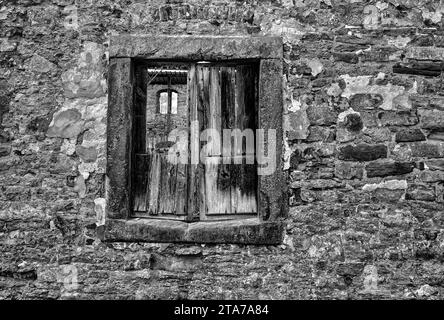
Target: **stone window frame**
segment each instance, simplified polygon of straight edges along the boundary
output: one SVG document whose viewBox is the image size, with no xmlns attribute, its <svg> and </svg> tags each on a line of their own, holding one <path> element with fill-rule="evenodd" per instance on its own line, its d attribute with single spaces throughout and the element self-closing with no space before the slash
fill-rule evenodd
<svg viewBox="0 0 444 320">
<path fill-rule="evenodd" d="M 106 196 L 106 217 L 104 226 L 99 234 L 103 241 L 158 242 L 193 243 L 218 243 L 275 245 L 283 242 L 284 222 L 288 212 L 288 194 L 282 159 L 283 131 L 282 127 L 283 103 L 283 38 L 270 36 L 196 36 L 120 35 L 111 37 L 110 42 L 108 81 Z M 132 115 L 134 76 L 133 64 L 136 59 L 175 61 L 213 61 L 254 60 L 259 62 L 258 107 L 258 129 L 276 129 L 276 170 L 272 175 L 258 175 L 258 215 L 254 218 L 234 220 L 189 222 L 155 219 L 134 218 L 130 216 L 131 169 Z"/>
</svg>

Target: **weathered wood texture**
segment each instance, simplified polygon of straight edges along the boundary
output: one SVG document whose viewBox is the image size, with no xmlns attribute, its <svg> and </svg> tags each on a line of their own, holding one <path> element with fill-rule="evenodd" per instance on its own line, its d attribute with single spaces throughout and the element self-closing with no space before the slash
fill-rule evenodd
<svg viewBox="0 0 444 320">
<path fill-rule="evenodd" d="M 144 172 L 135 172 L 134 177 L 136 184 L 134 195 L 134 210 L 138 216 L 149 215 L 158 216 L 187 214 L 187 221 L 205 219 L 210 215 L 229 215 L 247 214 L 254 215 L 257 211 L 257 178 L 254 161 L 254 131 L 256 124 L 256 106 L 257 76 L 256 65 L 245 65 L 229 66 L 196 64 L 190 66 L 188 84 L 189 129 L 193 123 L 198 124 L 198 130 L 190 130 L 189 149 L 195 148 L 194 155 L 196 159 L 189 159 L 189 164 L 171 164 L 167 158 L 168 148 L 159 148 L 158 145 L 166 145 L 170 127 L 162 131 L 156 130 L 156 136 L 148 138 L 147 154 L 143 154 L 144 145 L 134 161 L 145 161 L 134 166 L 135 170 L 148 170 Z M 252 130 L 248 148 L 246 139 L 240 140 L 231 136 L 223 137 L 223 129 L 238 129 L 238 133 L 242 133 L 246 129 Z M 214 138 L 209 134 L 207 141 L 199 141 L 199 134 L 207 129 L 215 129 L 223 140 L 221 145 L 211 143 Z M 137 80 L 136 103 L 147 96 L 137 93 L 148 81 Z M 144 133 L 140 128 L 144 125 L 136 125 L 134 139 L 137 140 L 139 135 Z M 199 157 L 202 148 L 207 148 L 206 159 Z M 221 146 L 228 146 L 227 153 L 222 154 Z M 137 74 L 145 77 L 142 71 Z M 180 196 L 176 191 L 181 189 Z M 246 158 L 253 161 L 247 163 Z"/>
<path fill-rule="evenodd" d="M 249 145 L 241 140 L 235 139 L 233 151 L 233 162 L 231 174 L 231 203 L 232 213 L 257 213 L 257 171 L 254 163 L 255 151 L 255 135 L 253 134 Z M 254 132 L 257 127 L 256 121 L 257 107 L 257 69 L 251 66 L 243 65 L 236 66 L 235 89 L 234 128 L 239 129 L 243 131 L 248 129 Z M 235 160 L 240 159 L 239 163 Z"/>
<path fill-rule="evenodd" d="M 201 130 L 210 129 L 215 129 L 222 138 L 222 146 L 230 146 L 226 153 L 219 154 L 221 149 L 212 144 L 213 148 L 207 149 L 207 153 L 200 166 L 204 171 L 200 170 L 200 187 L 202 191 L 200 197 L 200 219 L 206 219 L 208 215 L 241 214 L 255 214 L 257 210 L 256 175 L 254 163 L 245 164 L 245 147 L 241 140 L 228 138 L 229 142 L 224 140 L 223 129 L 239 129 L 239 133 L 246 129 L 251 129 L 253 139 L 249 142 L 253 144 L 250 156 L 254 157 L 255 104 L 256 74 L 254 65 L 222 66 L 198 66 L 196 70 L 199 96 L 197 102 L 198 117 Z M 241 163 L 235 163 L 235 159 L 241 157 Z M 200 142 L 202 147 L 207 142 Z"/>
<path fill-rule="evenodd" d="M 135 65 L 135 79 L 134 94 L 133 117 L 132 140 L 133 144 L 132 161 L 132 185 L 133 187 L 131 193 L 133 197 L 133 211 L 146 211 L 146 194 L 148 182 L 146 172 L 149 172 L 150 168 L 150 157 L 145 153 L 146 143 L 146 128 L 145 124 L 146 112 L 146 102 L 147 98 L 146 94 L 146 82 L 147 74 L 146 69 Z"/>
<path fill-rule="evenodd" d="M 199 219 L 200 214 L 201 198 L 200 173 L 202 169 L 199 159 L 200 144 L 199 139 L 200 127 L 194 128 L 194 125 L 199 121 L 198 98 L 199 100 L 198 83 L 199 79 L 197 69 L 194 65 L 189 69 L 188 86 L 188 90 L 189 122 L 189 159 L 190 161 L 188 174 L 187 193 L 187 205 L 188 221 L 194 221 Z"/>
<path fill-rule="evenodd" d="M 131 59 L 127 58 L 116 58 L 110 59 L 108 83 L 108 88 L 109 92 L 108 99 L 107 134 L 107 165 L 106 169 L 107 187 L 107 216 L 110 218 L 127 218 L 130 212 L 130 193 L 131 187 L 130 183 L 131 153 L 131 135 L 132 119 L 131 110 L 133 102 L 133 68 Z"/>
</svg>

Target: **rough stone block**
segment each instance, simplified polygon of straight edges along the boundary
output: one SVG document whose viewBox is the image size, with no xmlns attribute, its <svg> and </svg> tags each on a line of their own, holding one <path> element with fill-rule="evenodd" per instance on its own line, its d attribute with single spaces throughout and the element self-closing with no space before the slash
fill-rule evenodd
<svg viewBox="0 0 444 320">
<path fill-rule="evenodd" d="M 33 119 L 28 123 L 27 128 L 29 130 L 33 132 L 45 132 L 47 131 L 51 121 L 50 117 L 46 116 L 40 116 Z"/>
<path fill-rule="evenodd" d="M 406 200 L 410 200 L 429 201 L 434 201 L 435 199 L 435 192 L 434 188 L 426 185 L 416 184 L 412 184 L 414 185 L 409 185 L 405 196 Z"/>
<path fill-rule="evenodd" d="M 370 192 L 374 198 L 380 201 L 396 202 L 403 198 L 407 188 L 407 184 L 406 180 L 390 180 L 375 184 L 367 184 L 363 186 L 362 190 L 366 192 Z"/>
<path fill-rule="evenodd" d="M 311 180 L 303 181 L 299 180 L 291 182 L 291 188 L 296 189 L 301 188 L 319 190 L 338 188 L 342 187 L 345 185 L 341 182 L 340 182 L 330 179 L 309 179 Z"/>
<path fill-rule="evenodd" d="M 351 109 L 350 109 L 338 115 L 339 128 L 344 129 L 349 132 L 349 135 L 358 134 L 363 128 L 363 122 L 361 117 L 359 113 L 356 112 Z M 347 134 L 343 133 L 343 138 L 347 138 Z"/>
<path fill-rule="evenodd" d="M 7 38 L 0 38 L 0 52 L 10 52 L 16 50 L 17 46 L 17 42 L 13 41 L 11 41 Z"/>
<path fill-rule="evenodd" d="M 11 151 L 11 146 L 8 144 L 0 144 L 0 157 L 3 157 L 9 155 Z"/>
<path fill-rule="evenodd" d="M 307 115 L 311 125 L 331 125 L 336 123 L 337 119 L 337 113 L 332 110 L 328 105 L 310 105 L 307 109 Z"/>
<path fill-rule="evenodd" d="M 366 127 L 366 128 L 378 126 L 376 111 L 360 111 L 360 115 L 363 122 L 364 127 Z"/>
<path fill-rule="evenodd" d="M 55 115 L 52 124 L 48 129 L 47 134 L 48 137 L 75 138 L 81 131 L 83 127 L 83 122 L 81 119 L 81 113 L 76 109 L 69 109 L 61 112 Z"/>
<path fill-rule="evenodd" d="M 32 56 L 32 57 L 28 62 L 26 66 L 28 70 L 38 73 L 45 73 L 49 72 L 54 71 L 56 70 L 57 66 L 46 59 L 36 54 Z"/>
<path fill-rule="evenodd" d="M 384 181 L 380 183 L 375 183 L 367 184 L 362 187 L 362 190 L 365 191 L 369 192 L 374 191 L 378 189 L 399 190 L 403 190 L 407 189 L 407 181 L 403 180 L 387 180 L 389 181 Z"/>
<path fill-rule="evenodd" d="M 418 177 L 421 181 L 426 182 L 439 182 L 444 181 L 444 171 L 435 171 L 423 170 L 425 171 L 421 171 Z"/>
<path fill-rule="evenodd" d="M 344 161 L 337 161 L 335 164 L 335 170 L 334 172 L 336 177 L 342 179 L 361 179 L 363 176 L 363 166 L 362 164 Z"/>
<path fill-rule="evenodd" d="M 436 144 L 429 143 L 423 142 L 425 143 L 414 143 L 410 145 L 412 158 L 413 157 L 434 158 L 438 158 L 443 156 L 442 148 L 440 145 Z"/>
<path fill-rule="evenodd" d="M 342 126 L 338 126 L 336 130 L 336 141 L 343 143 L 348 142 L 354 141 L 359 135 L 359 133 L 352 132 L 350 131 L 346 128 Z"/>
<path fill-rule="evenodd" d="M 355 94 L 351 96 L 349 100 L 350 106 L 352 108 L 357 111 L 359 111 L 369 109 L 374 109 L 378 107 L 382 104 L 383 100 L 382 96 L 379 94 L 372 94 L 358 93 L 360 94 Z"/>
<path fill-rule="evenodd" d="M 441 82 L 440 78 L 426 78 L 421 82 L 419 84 L 418 93 L 422 95 L 433 95 L 438 94 L 442 95 L 443 93 L 441 90 Z"/>
<path fill-rule="evenodd" d="M 340 263 L 337 268 L 337 273 L 342 276 L 349 276 L 353 277 L 357 276 L 361 274 L 364 268 L 364 263 L 360 262 L 343 262 L 345 263 Z"/>
<path fill-rule="evenodd" d="M 420 119 L 422 128 L 431 129 L 442 129 L 444 126 L 444 111 L 440 110 L 435 110 L 419 109 L 418 112 Z"/>
<path fill-rule="evenodd" d="M 340 160 L 353 161 L 370 161 L 375 160 L 381 158 L 387 158 L 387 147 L 382 144 L 375 145 L 363 144 L 357 145 L 350 145 L 343 147 L 339 149 L 338 157 Z"/>
<path fill-rule="evenodd" d="M 396 144 L 392 150 L 391 151 L 391 155 L 390 153 L 391 158 L 397 161 L 408 161 L 412 160 L 412 156 L 411 145 L 410 143 L 399 143 L 401 144 Z"/>
<path fill-rule="evenodd" d="M 443 170 L 444 172 L 444 159 L 432 159 L 434 160 L 429 160 L 425 161 L 425 163 L 426 167 L 430 170 Z"/>
<path fill-rule="evenodd" d="M 412 172 L 415 166 L 413 162 L 400 162 L 384 161 L 382 162 L 374 162 L 367 164 L 365 168 L 367 173 L 367 177 L 371 178 L 372 177 L 379 177 L 392 176 L 406 174 Z"/>
<path fill-rule="evenodd" d="M 436 201 L 439 203 L 444 203 L 444 183 L 437 183 L 435 187 Z"/>
<path fill-rule="evenodd" d="M 418 124 L 419 121 L 417 116 L 414 111 L 385 111 L 378 114 L 379 122 L 380 120 L 381 125 L 386 126 L 412 126 Z"/>
<path fill-rule="evenodd" d="M 426 139 L 424 133 L 419 129 L 414 128 L 416 129 L 404 129 L 400 131 L 397 132 L 395 136 L 395 141 L 398 142 L 406 142 L 419 141 L 423 141 Z"/>
<path fill-rule="evenodd" d="M 2 89 L 0 85 L 0 123 L 1 123 L 1 121 L 3 114 L 9 111 L 9 105 L 10 99 L 9 94 L 8 96 L 6 92 L 1 92 L 4 90 L 1 90 Z"/>
<path fill-rule="evenodd" d="M 408 99 L 410 94 L 416 93 L 416 87 L 413 87 L 407 90 L 407 88 L 404 84 L 400 85 L 390 83 L 383 83 L 384 75 L 375 77 L 371 76 L 358 76 L 354 77 L 347 74 L 339 76 L 345 85 L 341 95 L 346 98 L 350 98 L 354 95 L 359 94 L 367 94 L 380 95 L 382 98 L 382 103 L 377 107 L 384 110 L 411 109 L 411 101 Z"/>
<path fill-rule="evenodd" d="M 434 130 L 430 132 L 427 138 L 429 139 L 427 140 L 435 140 L 444 141 L 444 131 L 442 130 Z"/>
<path fill-rule="evenodd" d="M 309 122 L 306 115 L 305 111 L 299 110 L 295 112 L 291 112 L 284 116 L 284 123 L 288 124 L 285 129 L 289 140 L 306 139 L 308 135 Z"/>
<path fill-rule="evenodd" d="M 441 72 L 442 63 L 434 63 L 415 62 L 411 63 L 399 63 L 393 66 L 393 73 L 403 74 L 418 75 L 434 77 L 439 77 Z"/>
<path fill-rule="evenodd" d="M 429 60 L 440 61 L 444 60 L 444 48 L 434 47 L 409 47 L 407 50 L 406 54 L 406 58 L 408 59 L 421 60 Z"/>
<path fill-rule="evenodd" d="M 72 69 L 74 70 L 69 70 L 62 75 L 62 79 L 64 86 L 64 93 L 67 98 L 88 98 L 90 99 L 100 97 L 105 95 L 105 89 L 102 82 L 102 76 L 98 71 L 92 72 L 79 71 Z"/>
<path fill-rule="evenodd" d="M 344 62 L 354 64 L 358 63 L 359 59 L 359 57 L 356 53 L 352 52 L 333 52 L 332 56 L 333 56 L 335 61 L 338 62 Z"/>
<path fill-rule="evenodd" d="M 76 146 L 76 152 L 79 156 L 84 162 L 94 162 L 97 158 L 98 153 L 95 147 L 88 147 L 80 146 Z"/>
<path fill-rule="evenodd" d="M 384 127 L 374 127 L 372 128 L 366 128 L 362 131 L 363 135 L 363 141 L 369 143 L 374 143 L 391 141 L 391 132 L 388 128 Z"/>
<path fill-rule="evenodd" d="M 331 129 L 327 127 L 315 126 L 311 126 L 309 129 L 309 134 L 307 138 L 306 139 L 307 142 L 314 142 L 318 141 L 329 142 L 333 142 L 335 139 L 335 133 L 334 129 Z"/>
</svg>

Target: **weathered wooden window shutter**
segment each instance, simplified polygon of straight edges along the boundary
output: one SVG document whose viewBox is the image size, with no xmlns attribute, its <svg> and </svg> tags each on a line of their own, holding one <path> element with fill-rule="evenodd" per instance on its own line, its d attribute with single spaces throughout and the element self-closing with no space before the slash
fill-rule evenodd
<svg viewBox="0 0 444 320">
<path fill-rule="evenodd" d="M 146 139 L 146 143 L 142 142 L 136 144 L 134 163 L 135 170 L 134 209 L 137 216 L 151 216 L 183 219 L 190 221 L 224 218 L 232 218 L 257 214 L 257 182 L 256 163 L 247 162 L 247 158 L 255 160 L 254 147 L 254 133 L 257 126 L 257 116 L 256 112 L 258 75 L 256 66 L 251 64 L 197 64 L 189 65 L 187 81 L 187 97 L 186 110 L 180 110 L 180 104 L 177 104 L 177 115 L 163 114 L 158 116 L 157 122 L 146 110 L 146 103 L 150 101 L 147 96 L 148 76 L 142 67 L 136 71 L 135 110 L 135 118 L 148 119 L 148 125 L 137 122 L 134 129 L 134 139 Z M 194 139 L 199 152 L 207 142 L 199 140 L 199 135 L 203 130 L 211 128 L 218 131 L 222 140 L 220 149 L 209 150 L 209 155 L 203 164 L 200 160 L 198 165 L 191 161 L 191 152 L 188 153 L 188 164 L 173 164 L 167 161 L 168 151 L 172 144 L 166 140 L 170 130 L 182 126 L 189 131 L 188 142 L 188 150 L 192 145 L 191 141 Z M 228 154 L 224 148 L 229 144 L 224 139 L 223 129 L 252 129 L 253 149 L 233 138 Z M 199 121 L 199 132 L 192 137 L 190 127 L 192 121 Z M 188 119 L 185 123 L 172 119 L 174 116 Z M 165 123 L 159 130 L 159 123 Z"/>
</svg>

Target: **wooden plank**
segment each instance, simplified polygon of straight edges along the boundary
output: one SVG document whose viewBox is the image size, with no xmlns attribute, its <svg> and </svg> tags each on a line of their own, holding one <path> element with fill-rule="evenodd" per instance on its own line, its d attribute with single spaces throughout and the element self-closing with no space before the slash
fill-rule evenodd
<svg viewBox="0 0 444 320">
<path fill-rule="evenodd" d="M 256 197 L 257 181 L 256 167 L 254 163 L 251 163 L 254 158 L 254 148 L 247 148 L 243 141 L 238 141 L 235 138 L 234 148 L 233 163 L 231 166 L 231 205 L 232 213 L 255 213 L 257 209 Z M 254 104 L 254 80 L 251 66 L 246 65 L 244 66 L 236 66 L 235 93 L 235 128 L 242 130 L 255 128 L 251 126 L 255 111 Z M 241 161 L 236 161 L 238 159 Z"/>
<path fill-rule="evenodd" d="M 145 141 L 146 133 L 146 125 L 145 116 L 135 115 L 133 121 L 133 145 L 134 153 L 145 153 L 146 145 L 146 139 Z"/>
<path fill-rule="evenodd" d="M 245 74 L 246 68 L 243 66 L 237 66 L 235 69 L 234 81 L 234 96 L 235 94 L 234 103 L 234 128 L 237 129 L 243 130 L 246 128 L 245 123 L 246 114 L 245 105 L 245 84 L 246 78 Z M 238 139 L 234 139 L 233 144 L 233 156 L 238 156 L 244 154 L 245 149 L 243 146 L 243 141 L 239 141 Z"/>
<path fill-rule="evenodd" d="M 177 166 L 168 161 L 166 152 L 158 154 L 160 155 L 161 168 L 160 169 L 160 190 L 158 204 L 158 214 L 173 214 L 175 211 L 176 178 L 177 174 Z"/>
<path fill-rule="evenodd" d="M 147 165 L 146 177 L 147 181 L 147 186 L 145 198 L 145 204 L 146 202 L 145 208 L 146 212 L 143 214 L 148 215 L 153 214 L 154 204 L 151 203 L 151 192 L 153 188 L 152 185 L 152 173 L 154 161 L 155 145 L 159 139 L 158 137 L 147 137 L 146 140 Z M 157 193 L 153 191 L 153 196 L 157 197 Z M 157 214 L 157 204 L 156 209 L 154 214 Z M 142 214 L 140 211 L 138 214 Z M 150 204 L 151 206 L 151 212 L 150 209 Z"/>
<path fill-rule="evenodd" d="M 209 110 L 207 113 L 208 118 L 207 123 L 209 128 L 216 130 L 221 138 L 222 137 L 221 108 L 221 86 L 220 67 L 212 67 L 210 70 L 209 95 Z M 221 143 L 211 143 L 208 153 L 211 156 L 221 156 Z"/>
<path fill-rule="evenodd" d="M 188 165 L 179 163 L 177 166 L 176 187 L 175 204 L 175 215 L 187 215 L 187 171 Z"/>
<path fill-rule="evenodd" d="M 221 67 L 221 129 L 233 129 L 235 126 L 235 72 L 234 68 L 230 67 Z M 222 157 L 228 157 L 232 155 L 233 146 L 232 145 L 232 141 L 226 141 L 226 137 L 222 135 Z"/>
<path fill-rule="evenodd" d="M 183 139 L 182 135 L 171 148 L 170 153 L 168 156 L 170 161 L 175 164 L 176 168 L 176 193 L 173 197 L 175 198 L 174 213 L 176 215 L 181 215 L 179 216 L 187 215 L 187 197 L 188 163 L 183 163 L 183 153 L 188 152 L 188 141 Z M 188 112 L 187 117 L 188 119 Z"/>
<path fill-rule="evenodd" d="M 244 72 L 244 86 L 245 90 L 244 97 L 245 112 L 244 119 L 244 128 L 249 128 L 255 130 L 257 127 L 256 121 L 257 117 L 257 98 L 258 94 L 257 85 L 258 75 L 256 69 L 251 64 L 247 66 L 243 66 Z"/>
<path fill-rule="evenodd" d="M 198 65 L 197 68 L 198 90 L 198 97 L 197 114 L 199 123 L 199 127 L 200 133 L 209 127 L 209 123 L 210 101 L 210 68 L 207 66 Z M 206 155 L 203 155 L 200 159 L 197 172 L 198 176 L 196 179 L 199 179 L 200 192 L 199 201 L 199 213 L 200 219 L 204 217 L 207 210 L 205 191 L 206 190 L 205 167 Z M 200 152 L 202 152 L 202 148 L 207 143 L 204 141 L 200 141 Z"/>
<path fill-rule="evenodd" d="M 146 135 L 146 109 L 147 99 L 146 92 L 147 87 L 146 83 L 147 73 L 146 68 L 141 65 L 137 65 L 135 72 L 136 76 L 136 81 L 134 93 L 134 107 L 133 111 L 134 115 L 133 130 L 133 140 L 134 146 L 133 148 L 135 153 L 145 153 Z"/>
<path fill-rule="evenodd" d="M 229 165 L 223 163 L 222 157 L 210 157 L 206 159 L 205 168 L 205 188 L 206 206 L 205 211 L 207 215 L 218 214 L 226 214 L 231 213 L 231 199 L 230 176 L 230 172 Z M 202 218 L 206 219 L 206 216 Z"/>
<path fill-rule="evenodd" d="M 149 155 L 145 154 L 135 154 L 135 162 L 133 167 L 135 171 L 134 178 L 134 190 L 133 207 L 133 211 L 146 211 L 146 202 L 147 186 L 147 182 L 148 163 Z"/>
<path fill-rule="evenodd" d="M 146 115 L 146 108 L 147 98 L 146 94 L 147 82 L 147 70 L 145 66 L 139 64 L 135 68 L 135 79 L 134 102 L 134 115 Z"/>
<path fill-rule="evenodd" d="M 145 152 L 146 146 L 145 147 L 146 129 L 146 75 L 147 77 L 146 68 L 140 65 L 135 65 L 135 77 L 134 98 L 133 113 L 132 136 L 132 173 L 131 177 L 132 193 L 132 200 L 133 212 L 138 211 L 146 211 L 147 174 L 148 162 L 148 156 Z"/>
<path fill-rule="evenodd" d="M 190 162 L 188 173 L 187 198 L 187 221 L 194 221 L 199 219 L 200 209 L 200 193 L 199 164 L 197 163 L 199 159 L 193 159 L 197 152 L 198 157 L 199 147 L 199 134 L 198 130 L 193 130 L 191 126 L 192 122 L 198 120 L 198 98 L 197 94 L 198 86 L 196 65 L 191 65 L 188 76 L 188 95 L 189 117 L 189 126 L 190 130 L 189 139 L 189 153 L 191 164 Z M 191 150 L 196 148 L 198 150 Z"/>
<path fill-rule="evenodd" d="M 160 183 L 161 183 L 160 179 L 161 173 L 161 155 L 157 153 L 152 154 L 152 159 L 149 174 L 149 186 L 148 190 L 149 194 L 148 199 L 148 209 L 149 215 L 158 215 L 158 206 Z"/>
<path fill-rule="evenodd" d="M 168 159 L 168 147 L 169 143 L 166 136 L 150 137 L 147 141 L 147 152 L 150 153 L 151 161 L 151 169 L 148 174 L 149 185 L 146 198 L 148 211 L 150 215 L 154 215 L 158 216 L 163 215 L 186 215 L 187 183 L 187 165 L 178 163 L 178 155 L 175 162 L 173 158 Z M 143 215 L 143 212 L 138 212 L 138 215 Z"/>
<path fill-rule="evenodd" d="M 212 157 L 207 159 L 205 166 L 205 190 L 206 206 L 205 211 L 208 215 L 215 214 L 225 214 L 231 211 L 230 191 L 229 182 L 229 167 L 223 163 L 221 155 L 221 146 L 212 145 L 214 148 L 209 148 L 209 153 Z M 207 114 L 208 120 L 208 127 L 217 130 L 222 138 L 222 121 L 221 117 L 222 113 L 221 106 L 221 73 L 227 70 L 221 71 L 219 67 L 211 67 L 210 74 L 209 93 L 210 97 L 209 110 Z M 224 87 L 225 91 L 230 88 Z"/>
<path fill-rule="evenodd" d="M 230 142 L 224 140 L 222 129 L 230 129 L 234 127 L 234 78 L 235 72 L 233 68 L 224 66 L 220 68 L 219 78 L 220 90 L 212 88 L 210 93 L 217 94 L 220 92 L 220 98 L 213 97 L 212 100 L 216 101 L 220 101 L 220 108 L 218 104 L 213 112 L 210 111 L 211 120 L 209 122 L 220 128 L 222 143 L 222 157 L 216 157 L 209 159 L 208 164 L 205 169 L 205 181 L 206 185 L 205 194 L 207 201 L 206 212 L 208 216 L 215 214 L 224 214 L 231 213 L 231 190 L 230 186 L 231 180 L 230 166 L 231 157 L 224 158 L 223 155 L 231 155 L 232 146 Z"/>
<path fill-rule="evenodd" d="M 241 156 L 244 158 L 242 164 L 232 164 L 230 172 L 231 174 L 231 214 L 251 214 L 257 212 L 257 173 L 255 164 L 245 164 L 245 156 Z"/>
</svg>

